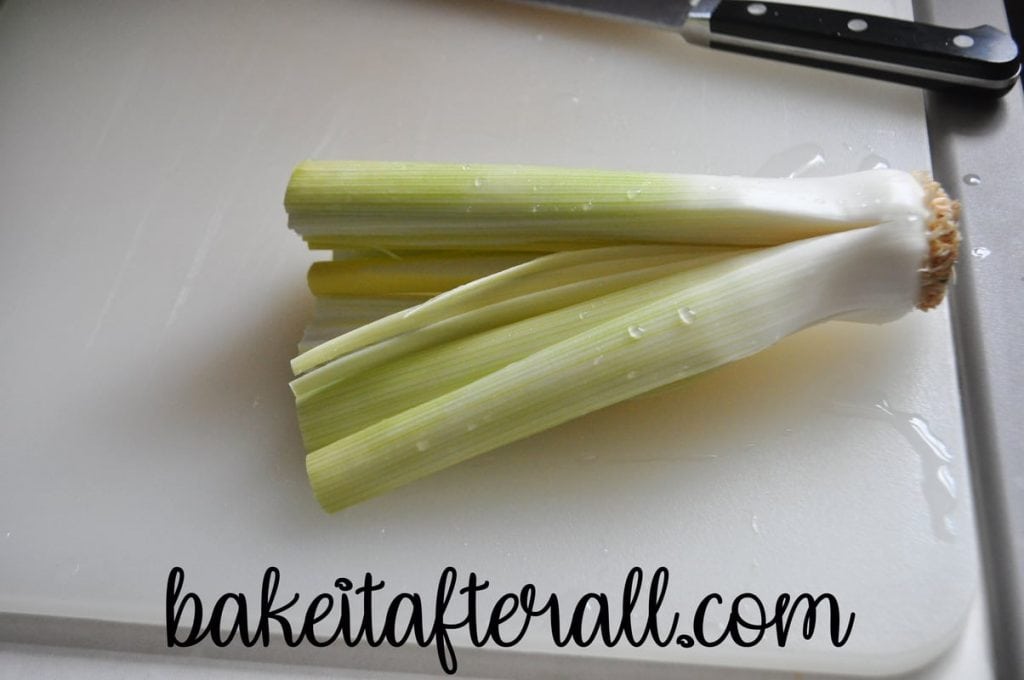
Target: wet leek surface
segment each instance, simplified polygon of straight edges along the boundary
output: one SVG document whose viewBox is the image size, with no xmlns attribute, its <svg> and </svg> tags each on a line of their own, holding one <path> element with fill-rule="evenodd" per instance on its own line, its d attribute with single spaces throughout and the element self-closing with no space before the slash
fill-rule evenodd
<svg viewBox="0 0 1024 680">
<path fill-rule="evenodd" d="M 827 178 L 778 179 L 635 173 L 514 166 L 309 161 L 296 168 L 285 196 L 290 225 L 313 247 L 334 250 L 333 261 L 314 264 L 308 282 L 317 299 L 317 314 L 292 365 L 297 377 L 292 383 L 313 491 L 325 510 L 335 511 L 577 417 L 751 355 L 804 328 L 833 318 L 882 323 L 940 303 L 958 252 L 957 207 L 930 178 L 886 168 Z"/>
</svg>

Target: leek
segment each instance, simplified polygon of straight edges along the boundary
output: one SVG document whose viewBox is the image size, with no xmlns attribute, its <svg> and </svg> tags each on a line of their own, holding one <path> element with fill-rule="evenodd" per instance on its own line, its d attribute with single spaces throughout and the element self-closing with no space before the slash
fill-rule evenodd
<svg viewBox="0 0 1024 680">
<path fill-rule="evenodd" d="M 308 272 L 308 285 L 313 295 L 324 296 L 397 295 L 436 294 L 524 262 L 530 257 L 524 254 L 464 256 L 448 254 L 415 254 L 402 257 L 362 257 L 315 263 Z"/>
<path fill-rule="evenodd" d="M 650 270 L 639 270 L 638 277 L 648 281 L 600 297 L 592 286 L 579 287 L 591 293 L 576 303 L 506 325 L 496 325 L 485 331 L 445 343 L 436 343 L 421 351 L 394 352 L 397 358 L 387 362 L 379 360 L 366 363 L 376 356 L 374 352 L 356 353 L 351 360 L 332 361 L 327 370 L 335 374 L 325 388 L 303 391 L 299 389 L 300 380 L 295 381 L 300 426 L 307 449 L 312 450 L 356 429 L 467 383 L 549 345 L 585 330 L 598 322 L 623 314 L 643 302 L 655 300 L 684 284 L 702 264 L 724 259 L 722 255 L 688 259 L 660 270 L 655 278 Z M 425 329 L 402 337 L 398 342 L 405 343 Z M 394 345 L 382 343 L 375 348 L 385 349 Z M 342 379 L 337 377 L 337 371 L 346 371 Z M 322 371 L 306 375 L 319 376 Z"/>
<path fill-rule="evenodd" d="M 363 348 L 418 329 L 431 332 L 444 339 L 451 339 L 502 323 L 508 323 L 663 275 L 732 252 L 718 247 L 625 246 L 550 254 L 459 287 L 456 294 L 443 294 L 401 314 L 392 316 L 337 338 L 297 357 L 292 363 L 293 370 L 298 374 Z M 297 395 L 330 379 L 338 364 L 332 362 L 331 367 L 304 376 L 292 383 Z"/>
<path fill-rule="evenodd" d="M 284 199 L 291 227 L 319 247 L 445 250 L 560 250 L 632 242 L 770 246 L 812 236 L 875 224 L 913 211 L 924 217 L 921 186 L 909 174 L 894 170 L 879 170 L 838 177 L 781 179 L 563 169 L 523 166 L 367 162 L 305 161 L 294 170 Z"/>
<path fill-rule="evenodd" d="M 304 353 L 325 342 L 372 322 L 424 302 L 430 296 L 423 294 L 405 294 L 393 295 L 377 291 L 373 294 L 361 296 L 349 295 L 316 295 L 312 321 L 306 328 L 302 339 L 299 344 L 299 353 Z"/>
<path fill-rule="evenodd" d="M 324 510 L 336 511 L 531 434 L 754 353 L 803 328 L 830 319 L 882 322 L 940 304 L 957 254 L 957 205 L 930 179 L 890 169 L 830 178 L 774 180 L 496 166 L 307 162 L 297 168 L 285 198 L 292 226 L 311 242 L 342 248 L 400 249 L 403 258 L 452 263 L 444 284 L 461 282 L 454 270 L 471 261 L 499 262 L 504 251 L 517 262 L 421 302 L 406 297 L 392 313 L 364 324 L 339 322 L 344 303 L 318 301 L 318 345 L 293 360 L 293 382 L 311 485 Z M 370 277 L 359 294 L 386 300 L 395 287 Z M 420 282 L 406 281 L 402 288 L 440 287 L 429 270 Z M 539 256 L 520 261 L 532 249 Z"/>
</svg>

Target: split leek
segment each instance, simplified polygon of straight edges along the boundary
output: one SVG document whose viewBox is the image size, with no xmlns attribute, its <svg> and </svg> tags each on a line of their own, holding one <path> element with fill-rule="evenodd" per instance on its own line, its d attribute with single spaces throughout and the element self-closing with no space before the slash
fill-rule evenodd
<svg viewBox="0 0 1024 680">
<path fill-rule="evenodd" d="M 400 314 L 396 314 L 325 343 L 293 360 L 293 371 L 301 373 L 330 362 L 330 365 L 306 374 L 292 383 L 297 396 L 337 376 L 338 360 L 358 350 L 418 330 L 429 331 L 447 340 L 503 323 L 509 323 L 676 271 L 707 259 L 725 256 L 732 250 L 719 247 L 696 246 L 620 246 L 550 254 L 483 278 L 431 299 Z M 442 333 L 440 324 L 449 329 Z"/>
<path fill-rule="evenodd" d="M 916 307 L 927 309 L 940 303 L 957 253 L 956 207 L 934 182 L 897 171 L 876 171 L 823 180 L 775 180 L 640 175 L 475 166 L 415 166 L 330 164 L 333 181 L 319 174 L 321 196 L 298 169 L 300 191 L 289 190 L 293 226 L 316 223 L 326 236 L 357 247 L 384 247 L 485 248 L 487 236 L 495 236 L 496 250 L 511 249 L 519 238 L 535 244 L 569 241 L 578 249 L 598 244 L 649 241 L 682 244 L 678 268 L 670 262 L 636 259 L 617 271 L 600 274 L 600 265 L 580 282 L 531 289 L 526 271 L 552 282 L 606 248 L 550 255 L 457 288 L 437 298 L 330 341 L 293 365 L 303 374 L 295 382 L 300 423 L 308 449 L 307 468 L 316 497 L 328 512 L 341 509 L 492 449 L 579 416 L 752 354 L 805 327 L 829 319 L 889 321 Z M 700 198 L 693 185 L 729 186 L 727 202 Z M 474 229 L 457 217 L 446 226 L 443 215 L 457 216 L 467 201 L 482 218 Z M 557 217 L 536 223 L 522 204 L 536 201 Z M 694 244 L 730 245 L 714 255 L 686 250 Z M 635 182 L 641 194 L 622 197 L 623 183 Z M 407 236 L 374 243 L 381 225 L 392 225 L 378 233 Z M 594 201 L 584 212 L 564 206 Z M 622 285 L 601 287 L 610 277 Z M 637 203 L 644 190 L 652 200 Z M 600 217 L 589 222 L 579 211 Z M 669 184 L 679 193 L 668 199 Z"/>
<path fill-rule="evenodd" d="M 658 268 L 657 277 L 649 270 L 640 270 L 636 284 L 602 296 L 588 286 L 592 295 L 574 304 L 505 325 L 500 325 L 448 342 L 433 344 L 420 351 L 395 352 L 393 361 L 368 361 L 376 352 L 353 354 L 352 360 L 331 362 L 323 370 L 307 374 L 310 378 L 326 371 L 336 374 L 325 388 L 302 391 L 296 388 L 300 427 L 308 450 L 313 450 L 369 424 L 468 383 L 563 339 L 573 336 L 604 320 L 614 318 L 647 301 L 657 300 L 699 274 L 700 266 L 724 259 L 724 255 L 712 255 Z M 382 350 L 415 338 L 417 334 L 429 332 L 427 328 L 374 347 Z M 337 371 L 344 371 L 345 375 L 339 379 Z"/>
</svg>

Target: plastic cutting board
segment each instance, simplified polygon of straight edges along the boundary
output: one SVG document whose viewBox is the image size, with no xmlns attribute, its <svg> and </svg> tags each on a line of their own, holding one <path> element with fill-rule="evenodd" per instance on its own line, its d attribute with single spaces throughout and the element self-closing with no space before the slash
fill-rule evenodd
<svg viewBox="0 0 1024 680">
<path fill-rule="evenodd" d="M 670 569 L 669 605 L 688 612 L 704 594 L 831 592 L 858 618 L 849 643 L 837 651 L 820 639 L 786 647 L 556 649 L 540 630 L 506 655 L 510 669 L 556 653 L 568 674 L 594 658 L 854 673 L 896 672 L 926 663 L 956 639 L 977 590 L 976 548 L 948 315 L 944 309 L 880 327 L 833 323 L 801 333 L 764 353 L 694 380 L 681 390 L 620 405 L 480 458 L 332 517 L 321 514 L 307 486 L 288 382 L 288 361 L 311 311 L 304 272 L 314 257 L 286 227 L 281 202 L 290 169 L 305 157 L 524 163 L 730 174 L 834 174 L 884 164 L 912 170 L 930 165 L 921 93 L 912 89 L 689 47 L 676 36 L 494 2 L 413 1 L 89 3 L 8 1 L 0 9 L 0 446 L 0 611 L 163 626 L 164 585 L 171 566 L 184 566 L 188 587 L 211 597 L 230 589 L 255 593 L 266 566 L 280 567 L 285 589 L 312 595 L 369 569 L 396 590 L 432 592 L 442 566 L 478 571 L 497 593 L 529 582 L 568 601 L 588 591 L 618 592 L 630 566 Z M 438 670 L 430 649 L 401 662 L 387 648 L 350 659 L 363 666 Z M 857 6 L 881 14 L 909 16 L 909 2 L 879 0 Z"/>
</svg>

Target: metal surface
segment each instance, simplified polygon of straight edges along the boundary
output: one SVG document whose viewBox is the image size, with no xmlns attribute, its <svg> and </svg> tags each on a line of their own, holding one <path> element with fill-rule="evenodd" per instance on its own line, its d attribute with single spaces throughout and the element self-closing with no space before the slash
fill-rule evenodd
<svg viewBox="0 0 1024 680">
<path fill-rule="evenodd" d="M 689 16 L 681 32 L 684 39 L 691 44 L 707 47 L 711 45 L 711 19 L 714 12 L 722 0 L 699 0 L 692 8 Z"/>
<path fill-rule="evenodd" d="M 1024 169 L 1024 101 L 1020 85 L 998 102 L 932 94 L 926 100 L 935 174 L 964 202 L 965 248 L 952 301 L 969 450 L 976 493 L 983 560 L 989 592 L 992 636 L 998 675 L 1005 678 L 1024 678 L 1024 595 L 1020 578 L 1024 568 L 1024 424 L 1020 417 L 1024 367 L 1019 359 L 1024 313 L 1024 234 L 1020 229 L 1022 209 L 1015 203 Z M 1005 10 L 998 0 L 961 3 L 954 0 L 919 1 L 914 4 L 919 19 L 944 23 L 989 22 L 1005 28 Z"/>
<path fill-rule="evenodd" d="M 584 15 L 628 21 L 656 28 L 679 31 L 687 21 L 690 10 L 690 0 L 522 0 L 523 3 L 551 8 L 562 11 L 568 11 Z"/>
</svg>

